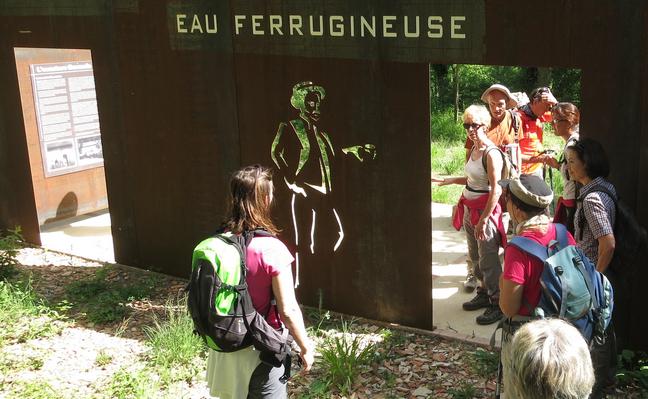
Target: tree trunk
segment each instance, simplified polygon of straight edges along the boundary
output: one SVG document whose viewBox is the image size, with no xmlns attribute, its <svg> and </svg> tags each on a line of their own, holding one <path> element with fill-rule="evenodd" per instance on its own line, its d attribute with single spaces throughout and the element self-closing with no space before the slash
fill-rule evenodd
<svg viewBox="0 0 648 399">
<path fill-rule="evenodd" d="M 459 121 L 459 100 L 460 94 L 459 90 L 460 72 L 460 65 L 458 64 L 454 64 L 453 67 L 453 80 L 455 92 L 455 96 L 454 113 L 455 121 Z"/>
</svg>

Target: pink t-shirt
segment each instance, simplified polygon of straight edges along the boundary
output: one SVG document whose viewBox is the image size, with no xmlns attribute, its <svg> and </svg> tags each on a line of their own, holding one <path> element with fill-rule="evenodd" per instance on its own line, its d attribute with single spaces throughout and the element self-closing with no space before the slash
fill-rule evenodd
<svg viewBox="0 0 648 399">
<path fill-rule="evenodd" d="M 529 303 L 533 309 L 539 303 L 541 292 L 541 286 L 539 281 L 543 270 L 543 265 L 540 260 L 530 255 L 513 245 L 507 245 L 505 252 L 503 278 L 523 286 L 523 300 L 521 306 L 518 311 L 518 315 L 529 316 L 531 311 L 524 304 Z M 556 239 L 556 230 L 554 224 L 550 224 L 546 234 L 544 235 L 536 231 L 522 232 L 521 236 L 529 238 L 544 246 L 548 245 L 550 241 Z M 571 234 L 567 232 L 568 243 L 571 245 L 577 245 Z"/>
<path fill-rule="evenodd" d="M 251 241 L 247 248 L 246 257 L 246 262 L 248 270 L 247 279 L 248 289 L 251 296 L 254 308 L 262 315 L 268 315 L 267 320 L 272 327 L 277 328 L 281 327 L 274 308 L 271 309 L 270 303 L 272 296 L 272 278 L 284 272 L 292 273 L 291 266 L 294 259 L 284 244 L 278 239 L 271 237 L 255 237 Z"/>
</svg>

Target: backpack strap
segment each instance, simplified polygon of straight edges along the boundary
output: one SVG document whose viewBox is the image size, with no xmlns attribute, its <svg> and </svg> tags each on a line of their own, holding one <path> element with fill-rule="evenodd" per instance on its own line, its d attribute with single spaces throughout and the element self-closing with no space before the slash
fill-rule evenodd
<svg viewBox="0 0 648 399">
<path fill-rule="evenodd" d="M 544 263 L 549 256 L 547 247 L 544 246 L 529 238 L 520 236 L 514 236 L 508 243 L 517 247 L 521 250 L 533 256 L 538 259 Z"/>
<path fill-rule="evenodd" d="M 482 156 L 482 165 L 487 174 L 487 156 L 489 152 L 493 150 L 497 150 L 501 155 L 503 162 L 502 168 L 503 170 L 506 165 L 506 161 L 505 156 L 501 149 L 497 146 L 493 145 L 489 145 L 484 151 L 483 155 Z"/>
<path fill-rule="evenodd" d="M 556 242 L 557 240 L 560 248 L 561 249 L 565 248 L 569 245 L 567 233 L 567 228 L 562 224 L 558 223 L 554 223 L 554 224 L 556 231 Z"/>
<path fill-rule="evenodd" d="M 519 142 L 519 124 L 518 115 L 516 111 L 512 110 L 507 110 L 510 114 L 511 118 L 511 128 L 514 132 L 514 142 L 517 143 Z"/>
</svg>

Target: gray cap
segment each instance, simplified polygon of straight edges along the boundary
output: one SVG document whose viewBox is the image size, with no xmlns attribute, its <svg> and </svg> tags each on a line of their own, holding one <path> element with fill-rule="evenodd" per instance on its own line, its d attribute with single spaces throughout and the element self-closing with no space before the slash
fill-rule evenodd
<svg viewBox="0 0 648 399">
<path fill-rule="evenodd" d="M 481 97 L 482 102 L 488 103 L 488 95 L 493 91 L 499 91 L 506 95 L 508 99 L 507 104 L 507 108 L 513 108 L 517 106 L 517 102 L 508 88 L 503 85 L 499 84 L 494 84 L 484 91 Z"/>
<path fill-rule="evenodd" d="M 553 201 L 553 192 L 545 182 L 539 177 L 535 175 L 522 175 L 518 178 L 505 180 L 501 180 L 498 182 L 502 187 L 507 188 L 511 194 L 526 204 L 538 208 L 545 208 Z"/>
</svg>

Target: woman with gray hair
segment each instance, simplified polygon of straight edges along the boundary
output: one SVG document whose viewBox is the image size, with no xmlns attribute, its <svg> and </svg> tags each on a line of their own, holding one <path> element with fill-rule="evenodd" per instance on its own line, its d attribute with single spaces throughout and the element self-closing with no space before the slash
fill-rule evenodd
<svg viewBox="0 0 648 399">
<path fill-rule="evenodd" d="M 510 344 L 502 353 L 506 397 L 521 399 L 586 399 L 590 395 L 594 382 L 594 372 L 587 344 L 577 329 L 565 321 L 558 319 L 541 319 L 524 324 L 515 334 Z"/>
<path fill-rule="evenodd" d="M 465 187 L 457 205 L 457 210 L 453 218 L 453 225 L 458 230 L 464 225 L 468 247 L 469 257 L 474 268 L 474 273 L 481 283 L 474 298 L 462 305 L 464 310 L 470 311 L 486 308 L 483 314 L 476 317 L 476 322 L 481 325 L 488 325 L 499 321 L 503 315 L 499 306 L 499 278 L 502 272 L 498 248 L 506 244 L 506 236 L 502 221 L 502 212 L 499 200 L 502 190 L 497 183 L 501 178 L 504 159 L 500 150 L 491 143 L 486 134 L 491 124 L 491 117 L 487 109 L 480 105 L 470 105 L 463 114 L 463 125 L 473 145 L 464 168 L 465 176 L 431 179 L 440 185 L 461 184 Z"/>
</svg>

